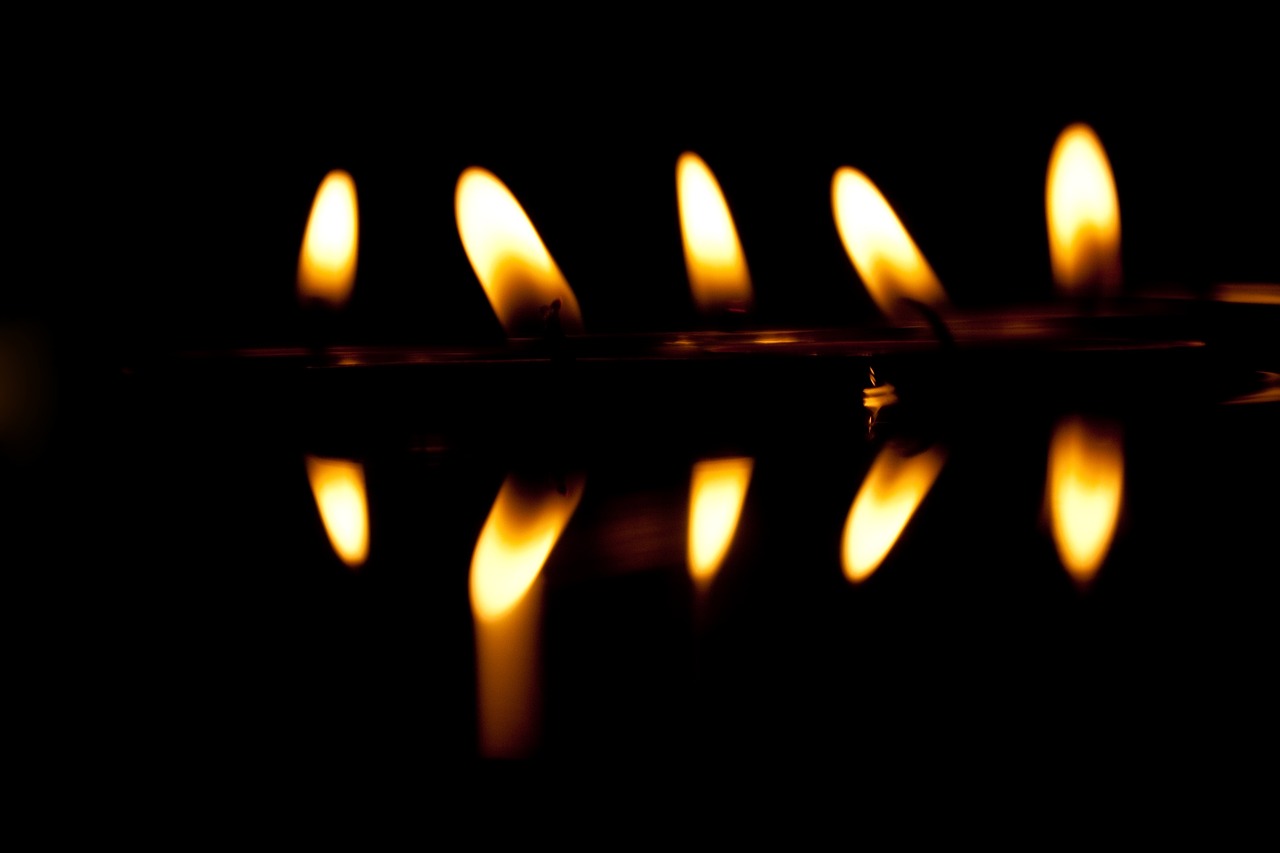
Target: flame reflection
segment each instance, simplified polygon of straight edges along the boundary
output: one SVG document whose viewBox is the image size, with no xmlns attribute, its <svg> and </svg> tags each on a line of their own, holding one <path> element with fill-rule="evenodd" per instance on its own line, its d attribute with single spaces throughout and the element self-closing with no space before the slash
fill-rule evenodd
<svg viewBox="0 0 1280 853">
<path fill-rule="evenodd" d="M 477 541 L 470 572 L 470 595 L 476 635 L 477 655 L 478 726 L 481 753 L 487 757 L 523 757 L 535 749 L 538 733 L 539 691 L 537 646 L 540 622 L 542 568 L 581 500 L 584 478 L 578 477 L 565 481 L 563 491 L 552 485 L 534 485 L 511 475 L 502 486 Z"/>
<path fill-rule="evenodd" d="M 947 308 L 947 298 L 936 275 L 881 192 L 861 171 L 842 166 L 835 174 L 832 184 L 832 205 L 837 228 L 846 251 L 876 304 L 887 317 L 899 322 L 914 315 L 908 301 L 913 301 L 937 310 Z"/>
<path fill-rule="evenodd" d="M 302 301 L 316 300 L 336 309 L 344 306 L 351 294 L 355 281 L 358 241 L 358 219 L 355 186 L 351 176 L 344 171 L 334 170 L 326 176 L 318 189 L 308 221 L 298 264 L 297 285 L 299 297 Z"/>
<path fill-rule="evenodd" d="M 1046 182 L 1046 208 L 1053 279 L 1061 292 L 1077 294 L 1088 291 L 1114 292 L 1121 281 L 1120 248 L 1120 222 L 1117 192 L 1109 162 L 1099 139 L 1089 125 L 1073 124 L 1061 133 L 1052 151 Z"/>
<path fill-rule="evenodd" d="M 473 167 L 465 170 L 458 180 L 455 196 L 455 217 L 465 252 L 500 322 L 509 336 L 536 335 L 541 331 L 548 308 L 559 301 L 558 315 L 560 327 L 569 334 L 580 334 L 584 329 L 577 299 L 521 205 L 507 187 L 490 171 Z"/>
<path fill-rule="evenodd" d="M 683 245 L 689 280 L 698 309 L 706 314 L 728 311 L 749 311 L 753 297 L 751 281 L 738 235 L 726 201 L 714 174 L 698 155 L 687 151 L 680 156 L 677 165 L 677 193 Z"/>
<path fill-rule="evenodd" d="M 754 462 L 752 458 L 738 457 L 699 461 L 693 468 L 690 499 L 689 523 L 688 561 L 691 576 L 700 587 L 708 586 L 718 570 L 733 540 L 749 484 Z"/>
<path fill-rule="evenodd" d="M 855 584 L 868 578 L 884 560 L 940 474 L 946 458 L 946 452 L 940 447 L 931 447 L 910 455 L 903 446 L 891 443 L 884 447 L 874 462 L 853 502 L 844 530 L 842 548 L 843 566 L 846 577 Z"/>
<path fill-rule="evenodd" d="M 1053 538 L 1063 565 L 1078 584 L 1086 585 L 1093 579 L 1105 558 L 1113 539 L 1122 502 L 1124 470 L 1122 444 L 1119 428 L 1111 423 L 1076 416 L 1062 420 L 1055 428 L 1050 447 L 1046 491 Z"/>
<path fill-rule="evenodd" d="M 358 568 L 366 561 L 369 544 L 369 530 L 367 500 L 363 465 L 354 461 L 307 456 L 305 460 L 309 480 L 327 535 L 336 554 L 350 568 Z"/>
</svg>

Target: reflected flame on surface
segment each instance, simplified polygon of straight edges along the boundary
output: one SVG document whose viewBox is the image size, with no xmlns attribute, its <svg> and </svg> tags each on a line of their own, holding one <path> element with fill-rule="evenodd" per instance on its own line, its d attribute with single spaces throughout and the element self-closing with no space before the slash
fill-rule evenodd
<svg viewBox="0 0 1280 853">
<path fill-rule="evenodd" d="M 576 297 L 519 202 L 505 185 L 489 171 L 474 167 L 466 169 L 458 180 L 455 196 L 456 223 L 465 252 L 497 316 L 508 336 L 537 335 L 543 331 L 545 311 L 558 299 L 559 326 L 567 334 L 580 334 L 583 330 L 582 317 Z"/>
<path fill-rule="evenodd" d="M 1109 162 L 1099 139 L 1089 125 L 1073 124 L 1061 133 L 1052 151 L 1046 182 L 1046 211 L 1053 279 L 1060 292 L 1071 294 L 1093 291 L 1111 294 L 1121 283 L 1120 247 L 1120 222 L 1117 192 Z"/>
<path fill-rule="evenodd" d="M 298 264 L 297 284 L 299 298 L 304 301 L 315 300 L 340 309 L 349 299 L 355 282 L 358 242 L 358 209 L 354 182 L 346 171 L 334 170 L 326 176 L 319 187 L 309 216 Z"/>
<path fill-rule="evenodd" d="M 884 560 L 940 474 L 946 459 L 946 452 L 941 447 L 931 447 L 909 456 L 901 445 L 889 444 L 882 449 L 874 462 L 853 502 L 844 530 L 842 548 L 843 567 L 847 579 L 856 583 L 867 579 Z"/>
<path fill-rule="evenodd" d="M 680 155 L 676 168 L 678 205 L 686 267 L 695 302 L 703 314 L 731 311 L 748 311 L 753 300 L 752 285 L 741 244 L 729 208 L 716 178 L 704 161 L 691 151 Z"/>
<path fill-rule="evenodd" d="M 541 620 L 541 569 L 580 502 L 584 481 L 581 477 L 565 482 L 563 494 L 553 485 L 533 485 L 511 475 L 502 486 L 477 541 L 471 567 L 470 593 L 476 638 L 479 749 L 485 757 L 516 758 L 529 756 L 537 746 L 540 713 L 538 640 Z"/>
<path fill-rule="evenodd" d="M 1122 443 L 1118 426 L 1108 422 L 1072 417 L 1060 421 L 1055 428 L 1050 447 L 1046 488 L 1048 509 L 1053 538 L 1063 565 L 1078 584 L 1087 585 L 1095 576 L 1106 556 L 1113 540 L 1122 503 L 1124 471 Z"/>
<path fill-rule="evenodd" d="M 836 225 L 845 249 L 859 275 L 882 313 L 896 321 L 911 319 L 915 313 L 905 300 L 912 300 L 938 311 L 947 307 L 947 298 L 936 275 L 881 192 L 862 172 L 843 166 L 835 174 L 832 184 L 832 203 Z"/>
<path fill-rule="evenodd" d="M 363 465 L 354 461 L 307 456 L 305 460 L 309 480 L 328 538 L 336 554 L 350 568 L 358 568 L 366 561 L 369 544 L 369 527 L 366 489 Z"/>
<path fill-rule="evenodd" d="M 504 482 L 478 539 L 471 566 L 470 591 L 473 612 L 477 619 L 487 621 L 499 619 L 517 603 L 536 578 L 576 508 L 581 497 L 583 480 L 578 478 L 565 484 L 566 492 L 562 494 L 550 486 L 533 488 L 512 475 Z"/>
<path fill-rule="evenodd" d="M 690 497 L 688 553 L 688 563 L 691 576 L 700 587 L 708 586 L 718 570 L 732 543 L 746 496 L 754 463 L 752 458 L 738 457 L 699 461 L 693 468 Z"/>
</svg>

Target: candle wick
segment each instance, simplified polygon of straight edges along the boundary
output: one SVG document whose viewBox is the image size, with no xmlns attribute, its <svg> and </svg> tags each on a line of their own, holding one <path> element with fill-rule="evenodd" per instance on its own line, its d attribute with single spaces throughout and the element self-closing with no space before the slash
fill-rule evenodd
<svg viewBox="0 0 1280 853">
<path fill-rule="evenodd" d="M 540 311 L 542 322 L 542 340 L 554 361 L 566 360 L 570 357 L 565 346 L 565 337 L 560 315 L 562 302 L 557 297 L 548 305 L 541 306 Z"/>
<path fill-rule="evenodd" d="M 560 317 L 561 301 L 558 297 L 552 301 L 549 305 L 541 306 L 540 311 L 543 323 L 543 333 L 545 338 L 549 340 L 557 340 L 563 337 L 563 329 Z"/>
<path fill-rule="evenodd" d="M 920 313 L 941 345 L 945 349 L 951 349 L 955 347 L 955 340 L 948 327 L 941 317 L 934 309 L 922 302 L 911 298 L 904 298 L 903 301 Z"/>
</svg>

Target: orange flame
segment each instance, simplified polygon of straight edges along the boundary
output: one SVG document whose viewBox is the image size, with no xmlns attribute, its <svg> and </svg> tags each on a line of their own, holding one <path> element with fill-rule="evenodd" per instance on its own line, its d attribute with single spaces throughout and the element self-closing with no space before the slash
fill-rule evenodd
<svg viewBox="0 0 1280 853">
<path fill-rule="evenodd" d="M 458 180 L 455 196 L 455 216 L 464 250 L 499 320 L 509 336 L 536 335 L 541 331 L 548 311 L 557 310 L 561 328 L 568 334 L 580 334 L 583 330 L 581 314 L 576 297 L 520 204 L 504 184 L 488 170 L 472 167 L 464 171 Z M 559 300 L 558 309 L 551 308 Z"/>
<path fill-rule="evenodd" d="M 1052 151 L 1046 182 L 1046 210 L 1053 278 L 1060 291 L 1078 294 L 1086 291 L 1115 292 L 1121 281 L 1120 248 L 1120 219 L 1117 193 L 1110 165 L 1100 141 L 1092 129 L 1085 124 L 1073 124 L 1061 133 Z"/>
<path fill-rule="evenodd" d="M 876 304 L 885 315 L 896 321 L 908 320 L 913 313 L 906 299 L 939 310 L 947 308 L 947 298 L 936 275 L 879 189 L 860 171 L 842 166 L 835 174 L 832 185 L 832 204 L 837 228 L 846 251 Z"/>
<path fill-rule="evenodd" d="M 676 172 L 678 202 L 686 267 L 695 302 L 704 314 L 749 310 L 753 300 L 752 285 L 742 248 L 729 208 L 714 174 L 699 156 L 686 151 L 678 160 Z"/>
<path fill-rule="evenodd" d="M 691 575 L 699 586 L 706 587 L 715 576 L 730 546 L 737 527 L 753 468 L 753 459 L 744 457 L 700 461 L 694 467 L 692 476 L 689 521 L 688 561 Z"/>
<path fill-rule="evenodd" d="M 327 535 L 336 554 L 350 568 L 358 568 L 366 561 L 369 544 L 369 529 L 366 490 L 363 466 L 354 461 L 307 456 L 305 460 L 310 483 Z"/>
<path fill-rule="evenodd" d="M 940 474 L 946 458 L 945 451 L 938 447 L 931 447 L 910 456 L 902 447 L 891 444 L 885 446 L 874 462 L 852 505 L 844 530 L 842 551 L 844 572 L 849 580 L 856 583 L 867 579 L 884 560 Z"/>
<path fill-rule="evenodd" d="M 1092 581 L 1106 556 L 1114 536 L 1123 497 L 1123 450 L 1118 428 L 1112 424 L 1072 416 L 1056 425 L 1050 448 L 1047 481 L 1047 500 L 1054 540 L 1062 563 L 1074 580 L 1083 587 Z"/>
<path fill-rule="evenodd" d="M 581 499 L 583 478 L 566 482 L 563 493 L 552 487 L 533 487 L 510 476 L 502 486 L 479 537 L 472 560 L 470 580 L 470 594 L 476 634 L 479 741 L 483 756 L 513 758 L 528 756 L 536 746 L 539 710 L 538 641 L 541 601 L 541 570 Z"/>
<path fill-rule="evenodd" d="M 316 300 L 336 309 L 344 306 L 351 294 L 355 281 L 358 242 L 358 218 L 355 186 L 350 174 L 336 169 L 327 175 L 318 189 L 309 218 L 299 259 L 297 282 L 299 298 L 304 301 Z"/>
<path fill-rule="evenodd" d="M 509 477 L 502 486 L 479 537 L 471 564 L 470 589 L 473 611 L 477 618 L 488 621 L 499 619 L 516 605 L 534 581 L 576 508 L 583 492 L 581 477 L 567 484 L 563 494 L 551 488 L 532 489 L 515 477 Z"/>
</svg>

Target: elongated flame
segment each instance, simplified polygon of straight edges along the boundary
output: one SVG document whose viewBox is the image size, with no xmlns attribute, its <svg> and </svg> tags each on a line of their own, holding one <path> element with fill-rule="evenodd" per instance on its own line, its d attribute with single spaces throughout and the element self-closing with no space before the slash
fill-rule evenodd
<svg viewBox="0 0 1280 853">
<path fill-rule="evenodd" d="M 311 487 L 330 542 L 337 555 L 349 568 L 357 568 L 366 561 L 369 544 L 368 510 L 363 465 L 354 461 L 307 456 L 305 461 Z"/>
<path fill-rule="evenodd" d="M 686 152 L 678 159 L 676 172 L 678 202 L 686 267 L 695 302 L 704 314 L 749 310 L 753 300 L 752 286 L 745 258 L 729 208 L 716 178 L 704 161 L 693 152 Z"/>
<path fill-rule="evenodd" d="M 914 312 L 906 300 L 910 300 L 938 310 L 947 308 L 946 295 L 936 275 L 879 189 L 860 171 L 843 166 L 834 175 L 832 186 L 832 202 L 836 225 L 846 251 L 876 304 L 886 316 L 899 322 L 911 318 Z"/>
<path fill-rule="evenodd" d="M 904 448 L 891 444 L 885 446 L 876 458 L 853 503 L 844 529 L 842 555 L 845 575 L 852 582 L 860 582 L 869 577 L 884 560 L 940 474 L 946 458 L 945 451 L 939 447 L 931 447 L 913 455 L 907 455 Z"/>
<path fill-rule="evenodd" d="M 1123 497 L 1123 450 L 1118 428 L 1112 424 L 1072 416 L 1056 425 L 1050 448 L 1047 481 L 1047 499 L 1054 541 L 1064 566 L 1078 584 L 1087 585 L 1095 576 L 1106 556 L 1114 536 Z"/>
<path fill-rule="evenodd" d="M 583 330 L 582 317 L 576 297 L 520 204 L 504 184 L 488 170 L 472 167 L 463 172 L 457 184 L 455 196 L 455 216 L 464 250 L 499 320 L 509 336 L 538 335 L 546 329 L 549 316 L 555 314 L 560 328 L 567 334 L 580 334 Z"/>
<path fill-rule="evenodd" d="M 1073 124 L 1061 133 L 1052 151 L 1046 182 L 1046 208 L 1053 278 L 1060 292 L 1076 294 L 1090 291 L 1106 293 L 1115 291 L 1121 283 L 1120 245 L 1120 222 L 1118 198 L 1110 165 L 1100 141 L 1092 129 L 1085 124 Z"/>
<path fill-rule="evenodd" d="M 473 612 L 481 620 L 498 620 L 517 603 L 535 580 L 576 508 L 581 497 L 583 481 L 579 478 L 567 482 L 564 494 L 551 487 L 532 488 L 515 477 L 509 477 L 502 486 L 478 539 L 471 566 L 470 589 Z"/>
<path fill-rule="evenodd" d="M 564 482 L 562 491 L 550 485 L 532 485 L 512 476 L 503 483 L 477 542 L 471 566 L 470 594 L 476 634 L 477 670 L 478 730 L 481 754 L 487 757 L 518 758 L 530 756 L 537 744 L 540 712 L 539 639 L 541 604 L 541 570 L 580 501 L 584 480 L 580 477 Z"/>
<path fill-rule="evenodd" d="M 753 459 L 744 457 L 701 461 L 694 466 L 691 487 L 688 553 L 689 570 L 694 580 L 701 586 L 709 584 L 718 570 L 732 542 L 738 523 L 753 469 Z"/>
<path fill-rule="evenodd" d="M 355 186 L 351 176 L 344 171 L 334 170 L 327 175 L 318 189 L 309 218 L 299 259 L 297 282 L 299 298 L 304 301 L 316 300 L 334 308 L 341 308 L 350 297 L 355 282 L 358 241 L 358 219 Z"/>
</svg>

